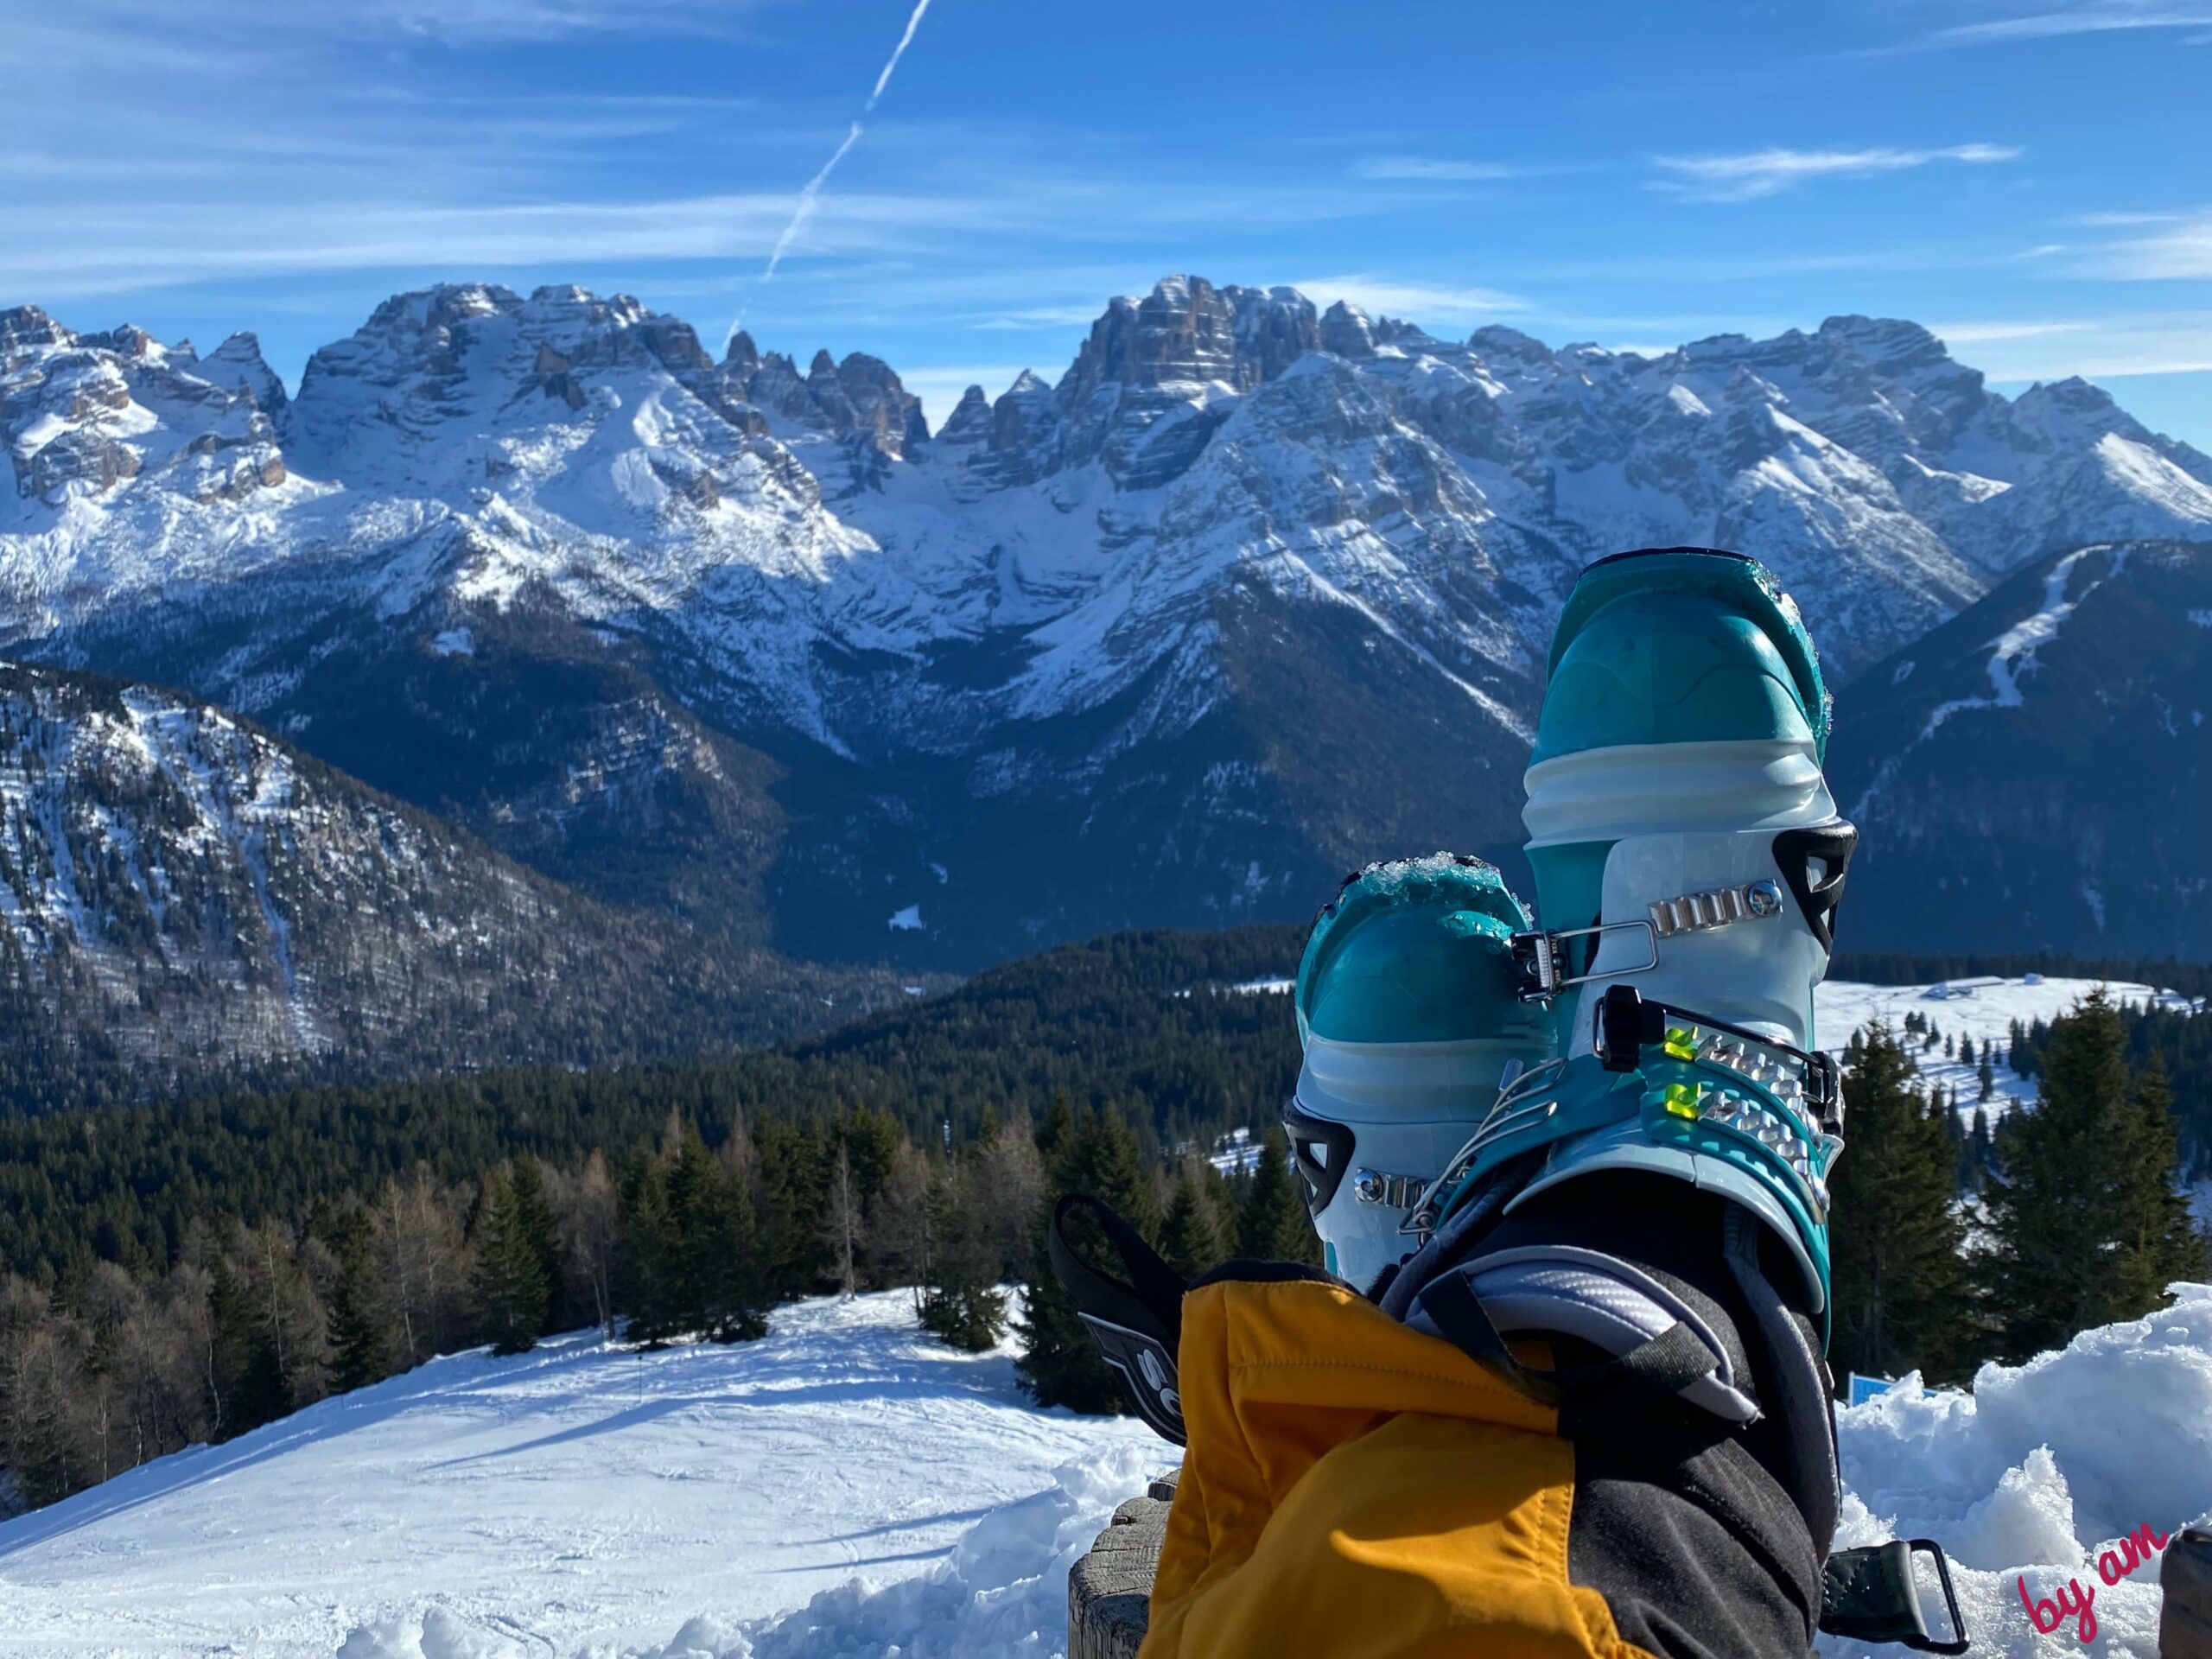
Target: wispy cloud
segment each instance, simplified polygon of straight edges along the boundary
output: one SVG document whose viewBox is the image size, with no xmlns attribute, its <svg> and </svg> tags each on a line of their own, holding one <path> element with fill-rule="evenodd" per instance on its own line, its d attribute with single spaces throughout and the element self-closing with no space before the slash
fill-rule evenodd
<svg viewBox="0 0 2212 1659">
<path fill-rule="evenodd" d="M 1031 307 L 964 320 L 971 326 L 982 330 L 1007 332 L 1057 329 L 1088 324 L 1098 316 L 1105 303 L 1103 296 L 1094 302 L 1055 306 Z"/>
<path fill-rule="evenodd" d="M 2212 277 L 2212 209 L 2172 219 L 2171 228 L 2155 235 L 2120 239 L 2098 246 L 2080 249 L 2071 268 L 2075 274 L 2126 280 L 2202 280 Z"/>
<path fill-rule="evenodd" d="M 2184 223 L 2189 216 L 2183 213 L 2171 212 L 2098 212 L 2077 215 L 2070 222 L 2085 227 L 2132 227 Z"/>
<path fill-rule="evenodd" d="M 2018 320 L 1929 324 L 1929 331 L 1952 347 L 1967 344 L 2037 339 L 2088 331 L 2099 326 L 2089 321 L 2038 321 Z"/>
<path fill-rule="evenodd" d="M 1993 380 L 2003 382 L 2198 372 L 2212 368 L 2212 311 L 2127 313 L 2064 319 L 2000 319 L 1933 325 L 1931 330 L 1955 350 L 1965 346 L 1964 357 Z"/>
<path fill-rule="evenodd" d="M 326 0 L 287 10 L 282 30 L 272 30 L 264 0 L 195 0 L 190 14 L 190 32 L 212 52 L 233 37 L 270 48 L 315 40 L 360 41 L 381 36 L 469 45 L 550 40 L 601 33 L 726 37 L 736 33 L 741 20 L 760 9 L 765 0 Z M 175 35 L 179 17 L 173 0 L 75 0 L 42 21 L 50 28 L 64 28 L 111 50 Z"/>
<path fill-rule="evenodd" d="M 2178 9 L 2120 3 L 2084 6 L 1986 20 L 1936 29 L 1885 52 L 1938 50 L 2106 33 L 2201 28 L 2212 23 L 2212 9 Z"/>
<path fill-rule="evenodd" d="M 1510 163 L 1405 156 L 1379 156 L 1363 158 L 1350 168 L 1352 177 L 1379 181 L 1454 182 L 1506 181 L 1556 169 Z"/>
<path fill-rule="evenodd" d="M 1351 274 L 1311 277 L 1294 284 L 1322 308 L 1340 299 L 1373 315 L 1389 315 L 1415 321 L 1463 324 L 1528 311 L 1531 302 L 1516 296 L 1483 287 L 1444 285 L 1370 274 Z"/>
<path fill-rule="evenodd" d="M 791 209 L 789 196 L 767 194 L 446 207 L 400 203 L 300 205 L 278 216 L 254 206 L 118 213 L 82 208 L 43 213 L 29 233 L 0 245 L 0 293 L 52 300 L 134 292 L 213 277 L 251 277 L 344 270 L 443 271 L 462 274 L 593 260 L 679 260 L 759 257 L 769 251 Z M 957 196 L 841 195 L 811 234 L 823 250 L 849 254 L 925 246 L 925 238 L 951 224 L 1015 228 L 1023 212 Z"/>
<path fill-rule="evenodd" d="M 1912 169 L 1938 162 L 1988 164 L 2014 161 L 2024 152 L 2017 147 L 1978 143 L 1930 149 L 1879 147 L 1812 150 L 1774 148 L 1739 154 L 1655 157 L 1656 164 L 1675 176 L 1656 181 L 1656 187 L 1693 200 L 1734 203 L 1768 197 L 1817 178 L 1872 175 Z"/>
</svg>

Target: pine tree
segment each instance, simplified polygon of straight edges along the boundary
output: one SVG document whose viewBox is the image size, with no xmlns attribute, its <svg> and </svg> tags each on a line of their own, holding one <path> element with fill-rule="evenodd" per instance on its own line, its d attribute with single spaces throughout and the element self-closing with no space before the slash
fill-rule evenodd
<svg viewBox="0 0 2212 1659">
<path fill-rule="evenodd" d="M 2155 1053 L 2134 1079 L 2131 1153 L 2122 1165 L 2123 1185 L 2119 1197 L 2124 1217 L 2114 1268 L 2115 1294 L 2126 1306 L 2139 1304 L 2143 1312 L 2164 1306 L 2169 1284 L 2203 1280 L 2207 1267 L 2206 1241 L 2195 1224 L 2188 1199 L 2179 1187 L 2180 1157 L 2171 1086 L 2163 1058 Z"/>
<path fill-rule="evenodd" d="M 1045 1118 L 1035 1135 L 1037 1147 L 1048 1168 L 1077 1127 L 1077 1118 L 1069 1092 L 1064 1088 L 1055 1090 Z"/>
<path fill-rule="evenodd" d="M 1904 1047 L 1878 1024 L 1853 1038 L 1848 1058 L 1848 1144 L 1831 1181 L 1832 1353 L 1839 1368 L 1891 1376 L 1916 1367 L 1934 1378 L 1955 1376 L 1973 1356 L 1964 1338 L 1972 1302 L 1961 1249 L 1964 1228 L 1955 1205 L 1959 1161 L 1948 1109 L 1923 1097 L 1912 1085 L 1914 1065 Z"/>
<path fill-rule="evenodd" d="M 1962 1194 L 1978 1191 L 1980 1177 L 1977 1150 L 1971 1135 L 1969 1116 L 1960 1109 L 1955 1091 L 1948 1092 L 1943 1106 L 1943 1122 L 1953 1158 L 1955 1187 Z"/>
<path fill-rule="evenodd" d="M 544 1323 L 550 1289 L 539 1243 L 525 1229 L 512 1165 L 503 1165 L 486 1175 L 480 1198 L 473 1237 L 477 1255 L 474 1288 L 482 1325 L 495 1354 L 518 1354 L 531 1350 Z"/>
<path fill-rule="evenodd" d="M 1075 1118 L 1058 1135 L 1049 1167 L 1047 1200 L 1033 1243 L 1024 1311 L 1019 1328 L 1025 1346 L 1016 1370 L 1027 1389 L 1041 1405 L 1065 1405 L 1083 1413 L 1109 1413 L 1125 1409 L 1118 1387 L 1052 1270 L 1044 1236 L 1052 1204 L 1066 1192 L 1085 1192 L 1114 1208 L 1149 1240 L 1154 1233 L 1150 1185 L 1129 1127 L 1117 1113 L 1094 1111 Z M 1085 1215 L 1071 1229 L 1071 1243 L 1093 1259 L 1110 1262 L 1103 1241 Z"/>
<path fill-rule="evenodd" d="M 545 1192 L 543 1173 L 536 1159 L 525 1153 L 513 1159 L 509 1173 L 518 1248 L 536 1257 L 536 1278 L 546 1287 L 544 1311 L 534 1334 L 544 1337 L 569 1328 L 562 1293 L 564 1277 L 556 1218 Z"/>
<path fill-rule="evenodd" d="M 1170 1205 L 1160 1231 L 1160 1249 L 1165 1260 L 1186 1281 L 1218 1264 L 1227 1255 L 1220 1214 L 1212 1188 L 1218 1179 L 1210 1166 L 1193 1158 L 1184 1164 L 1178 1176 Z"/>
<path fill-rule="evenodd" d="M 1007 1298 L 997 1284 L 997 1255 L 976 1204 L 976 1184 L 973 1175 L 954 1168 L 932 1185 L 931 1231 L 934 1243 L 918 1313 L 922 1326 L 957 1349 L 981 1353 L 998 1345 L 1006 1328 Z"/>
<path fill-rule="evenodd" d="M 726 1168 L 708 1153 L 695 1127 L 687 1124 L 687 1134 L 670 1186 L 671 1215 L 686 1262 L 683 1281 L 693 1288 L 696 1303 L 684 1313 L 691 1327 L 721 1343 L 756 1339 L 767 1332 L 760 1244 L 747 1185 L 741 1172 Z"/>
<path fill-rule="evenodd" d="M 2146 1285 L 2170 1245 L 2149 1184 L 2171 1184 L 2174 1175 L 2170 1129 L 2161 1146 L 2148 1125 L 2140 1095 L 2125 1062 L 2126 1032 L 2119 1014 L 2101 988 L 2050 1026 L 2037 1064 L 2042 1097 L 2035 1110 L 2009 1113 L 1994 1136 L 1997 1171 L 1986 1198 L 1993 1245 L 1985 1268 L 1991 1306 L 2001 1322 L 2004 1357 L 2015 1360 L 2061 1345 L 2088 1326 L 2139 1316 L 2158 1302 Z M 2141 1162 L 2164 1150 L 2164 1161 L 2146 1171 Z"/>
<path fill-rule="evenodd" d="M 1322 1253 L 1301 1191 L 1290 1174 L 1287 1141 L 1280 1130 L 1269 1130 L 1263 1142 L 1261 1154 L 1240 1199 L 1236 1221 L 1236 1250 L 1238 1256 L 1254 1260 L 1300 1262 L 1319 1266 Z"/>
<path fill-rule="evenodd" d="M 364 1387 L 391 1374 L 392 1327 L 379 1307 L 365 1240 L 356 1232 L 341 1242 L 338 1250 L 338 1269 L 331 1301 L 334 1387 L 341 1391 Z"/>
<path fill-rule="evenodd" d="M 685 1281 L 688 1268 L 671 1211 L 666 1171 L 658 1159 L 641 1150 L 627 1160 L 619 1187 L 619 1242 L 616 1251 L 615 1301 L 626 1313 L 626 1338 L 653 1347 L 678 1332 L 683 1314 L 698 1302 Z"/>
<path fill-rule="evenodd" d="M 219 1356 L 218 1366 L 223 1378 L 223 1427 L 229 1434 L 241 1433 L 286 1414 L 293 1406 L 284 1380 L 282 1361 L 273 1335 L 257 1312 L 250 1287 L 241 1284 L 232 1258 L 226 1255 L 217 1259 L 210 1295 Z"/>
</svg>

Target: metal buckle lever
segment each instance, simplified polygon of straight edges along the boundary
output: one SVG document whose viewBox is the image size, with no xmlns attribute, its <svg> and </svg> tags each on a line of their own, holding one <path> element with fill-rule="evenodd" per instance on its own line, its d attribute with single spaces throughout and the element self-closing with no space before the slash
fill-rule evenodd
<svg viewBox="0 0 2212 1659">
<path fill-rule="evenodd" d="M 1897 1643 L 1917 1651 L 1957 1656 L 1967 1651 L 1968 1638 L 1942 1546 L 1927 1538 L 1832 1551 L 1825 1565 L 1820 1630 L 1824 1633 L 1873 1643 Z M 1910 1558 L 1922 1552 L 1934 1557 L 1949 1621 L 1950 1637 L 1940 1639 L 1929 1632 Z"/>
<path fill-rule="evenodd" d="M 1929 1637 L 1920 1641 L 1908 1641 L 1905 1644 L 1918 1650 L 1948 1656 L 1964 1655 L 1971 1645 L 1948 1569 L 1948 1556 L 1939 1543 L 1925 1538 L 1909 1541 L 1908 1551 L 1929 1554 L 1935 1561 L 1952 1633 L 1950 1639 L 1940 1641 Z"/>
<path fill-rule="evenodd" d="M 1598 979 L 1647 971 L 1658 966 L 1658 931 L 1650 921 L 1639 920 L 1557 931 L 1535 931 L 1511 935 L 1510 946 L 1518 982 L 1517 994 L 1522 1001 L 1546 1001 L 1563 988 Z M 1567 974 L 1561 947 L 1566 940 L 1636 930 L 1644 933 L 1649 952 L 1649 960 L 1638 964 L 1579 975 Z"/>
</svg>

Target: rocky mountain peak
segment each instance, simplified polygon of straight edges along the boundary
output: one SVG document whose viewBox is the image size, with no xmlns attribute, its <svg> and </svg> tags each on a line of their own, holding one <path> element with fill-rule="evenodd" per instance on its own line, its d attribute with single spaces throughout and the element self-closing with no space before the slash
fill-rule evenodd
<svg viewBox="0 0 2212 1659">
<path fill-rule="evenodd" d="M 1339 356 L 1357 360 L 1373 356 L 1375 342 L 1371 321 L 1364 311 L 1340 299 L 1332 304 L 1320 321 L 1319 329 L 1320 348 Z"/>
<path fill-rule="evenodd" d="M 390 334 L 442 330 L 472 318 L 490 316 L 520 307 L 520 297 L 502 284 L 467 283 L 436 283 L 427 289 L 395 295 L 377 307 L 360 333 Z"/>
<path fill-rule="evenodd" d="M 1502 324 L 1490 324 L 1474 330 L 1467 344 L 1487 361 L 1497 365 L 1514 368 L 1548 367 L 1555 365 L 1554 354 L 1546 345 L 1523 332 Z"/>
<path fill-rule="evenodd" d="M 1314 304 L 1294 288 L 1281 285 L 1265 289 L 1232 286 L 1222 291 L 1230 308 L 1236 349 L 1234 383 L 1243 391 L 1286 372 L 1301 355 L 1319 346 L 1319 334 Z"/>
<path fill-rule="evenodd" d="M 1319 341 L 1312 303 L 1291 289 L 1217 290 L 1202 276 L 1173 276 L 1162 278 L 1144 299 L 1116 298 L 1095 324 L 1056 393 L 1066 434 L 1061 465 L 1079 466 L 1097 459 L 1116 480 L 1132 488 L 1154 487 L 1179 475 L 1198 454 L 1234 397 L 1273 377 Z"/>
<path fill-rule="evenodd" d="M 9 453 L 17 496 L 57 509 L 69 502 L 133 494 L 122 487 L 143 478 L 141 496 L 159 518 L 181 501 L 198 505 L 232 502 L 285 480 L 286 470 L 257 392 L 245 382 L 263 378 L 281 404 L 282 387 L 262 365 L 258 375 L 236 359 L 217 363 L 213 372 L 186 346 L 170 349 L 145 330 L 128 324 L 104 333 L 77 335 L 32 307 L 0 315 L 0 443 Z"/>
<path fill-rule="evenodd" d="M 48 314 L 36 305 L 26 304 L 0 310 L 0 349 L 23 347 L 52 347 L 66 344 L 72 336 Z"/>
<path fill-rule="evenodd" d="M 243 387 L 263 412 L 274 416 L 284 408 L 289 397 L 280 378 L 265 361 L 257 335 L 242 330 L 232 334 L 207 357 L 196 360 L 195 372 L 213 385 L 231 391 Z"/>
<path fill-rule="evenodd" d="M 929 432 L 919 399 L 906 391 L 897 373 L 882 359 L 861 353 L 849 353 L 836 366 L 836 377 L 850 412 L 851 425 L 845 430 L 860 436 L 870 448 L 892 459 L 900 458 L 928 441 Z"/>
<path fill-rule="evenodd" d="M 1948 350 L 1936 336 L 1919 323 L 1900 319 L 1878 319 L 1856 315 L 1828 317 L 1820 325 L 1816 338 L 1828 344 L 1847 347 L 1895 371 L 1950 363 Z"/>
<path fill-rule="evenodd" d="M 988 440 L 991 429 L 991 404 L 981 385 L 973 384 L 965 389 L 961 399 L 938 432 L 937 441 L 940 446 L 971 446 Z"/>
</svg>

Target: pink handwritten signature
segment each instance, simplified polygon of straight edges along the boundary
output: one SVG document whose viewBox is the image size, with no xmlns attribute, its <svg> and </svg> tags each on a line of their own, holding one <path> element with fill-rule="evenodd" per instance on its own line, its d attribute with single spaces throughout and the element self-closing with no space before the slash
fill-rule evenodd
<svg viewBox="0 0 2212 1659">
<path fill-rule="evenodd" d="M 2094 1587 L 2085 1588 L 2074 1578 L 2052 1598 L 2031 1599 L 2023 1576 L 2017 1580 L 2019 1597 L 2038 1633 L 2055 1633 L 2069 1615 L 2077 1620 L 2077 1638 L 2085 1644 L 2094 1638 L 2099 1626 L 2092 1607 L 2096 1593 Z M 2098 1575 L 2107 1586 L 2113 1586 L 2166 1547 L 2169 1539 L 2146 1523 L 2120 1541 L 2120 1548 L 2102 1551 L 2097 1560 Z"/>
</svg>

